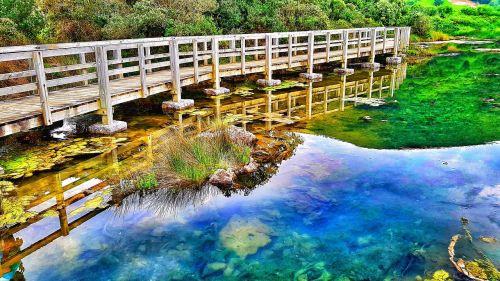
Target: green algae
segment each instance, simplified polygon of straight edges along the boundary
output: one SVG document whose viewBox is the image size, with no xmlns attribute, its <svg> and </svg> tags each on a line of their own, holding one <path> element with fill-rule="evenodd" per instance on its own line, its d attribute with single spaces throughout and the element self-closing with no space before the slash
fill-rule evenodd
<svg viewBox="0 0 500 281">
<path fill-rule="evenodd" d="M 500 82 L 497 77 L 499 58 L 498 54 L 485 54 L 468 53 L 453 57 L 436 57 L 424 64 L 409 66 L 408 78 L 387 104 L 376 108 L 364 105 L 359 106 L 354 109 L 314 118 L 307 126 L 307 131 L 344 140 L 359 146 L 373 148 L 410 148 L 443 147 L 482 144 L 498 140 L 500 136 L 499 121 L 499 106 L 500 94 L 496 89 L 500 88 Z M 371 116 L 371 121 L 362 120 L 362 116 Z"/>
<path fill-rule="evenodd" d="M 244 259 L 249 255 L 255 254 L 258 250 L 271 242 L 269 235 L 271 231 L 269 227 L 261 222 L 257 219 L 244 219 L 238 216 L 233 216 L 225 227 L 221 231 L 219 235 L 220 240 L 225 248 L 236 253 L 240 257 Z"/>
<path fill-rule="evenodd" d="M 23 223 L 36 214 L 32 212 L 26 211 L 25 212 L 25 208 L 34 197 L 32 196 L 24 196 L 17 198 L 1 198 L 1 203 L 0 210 L 1 208 L 0 219 L 0 228 L 7 226 L 13 225 L 19 223 Z"/>
<path fill-rule="evenodd" d="M 451 281 L 450 276 L 448 272 L 444 270 L 439 270 L 435 272 L 434 272 L 431 278 L 432 279 L 424 279 L 424 281 Z"/>
</svg>

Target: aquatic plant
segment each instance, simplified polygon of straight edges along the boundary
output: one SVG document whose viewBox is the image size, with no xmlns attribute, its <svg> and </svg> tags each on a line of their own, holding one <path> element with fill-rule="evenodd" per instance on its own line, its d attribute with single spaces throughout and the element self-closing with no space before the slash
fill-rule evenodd
<svg viewBox="0 0 500 281">
<path fill-rule="evenodd" d="M 477 259 L 473 262 L 477 263 L 478 267 L 484 272 L 488 280 L 493 281 L 500 281 L 500 272 L 495 266 L 491 260 L 487 258 L 482 258 L 484 259 Z"/>
<path fill-rule="evenodd" d="M 0 207 L 0 228 L 11 225 L 25 222 L 35 214 L 35 213 L 25 210 L 25 208 L 34 197 L 32 196 L 21 196 L 23 197 L 10 199 L 8 198 L 0 198 L 1 202 Z"/>
<path fill-rule="evenodd" d="M 500 87 L 500 80 L 489 73 L 497 73 L 498 55 L 492 54 L 474 54 L 468 53 L 453 57 L 436 57 L 422 65 L 409 66 L 408 77 L 387 104 L 379 107 L 359 106 L 353 109 L 321 116 L 312 120 L 307 126 L 307 131 L 344 140 L 360 146 L 374 148 L 412 148 L 457 146 L 481 144 L 500 139 L 498 108 L 494 103 L 500 99 L 499 93 L 490 90 Z M 362 116 L 371 116 L 372 122 L 361 121 Z"/>
<path fill-rule="evenodd" d="M 448 272 L 444 270 L 437 270 L 439 271 L 434 272 L 431 279 L 424 279 L 424 281 L 451 281 L 450 276 Z"/>
<path fill-rule="evenodd" d="M 473 261 L 471 262 L 466 262 L 465 265 L 466 270 L 473 276 L 477 278 L 486 279 L 487 277 L 486 273 L 484 271 L 477 262 Z"/>
</svg>

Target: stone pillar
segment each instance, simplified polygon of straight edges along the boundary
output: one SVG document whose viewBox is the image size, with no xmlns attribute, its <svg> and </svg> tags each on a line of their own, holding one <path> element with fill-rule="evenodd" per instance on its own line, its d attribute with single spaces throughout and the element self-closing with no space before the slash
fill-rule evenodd
<svg viewBox="0 0 500 281">
<path fill-rule="evenodd" d="M 398 56 L 398 54 L 400 43 L 400 29 L 398 28 L 394 28 L 394 39 L 393 52 L 393 56 L 386 59 L 386 63 L 392 65 L 397 65 L 402 63 L 402 57 Z"/>
<path fill-rule="evenodd" d="M 370 56 L 370 61 L 362 64 L 362 68 L 373 70 L 379 70 L 380 68 L 380 64 L 375 62 L 376 50 L 376 46 L 377 30 L 376 28 L 372 28 L 370 32 L 371 32 L 370 49 L 371 47 Z"/>
</svg>

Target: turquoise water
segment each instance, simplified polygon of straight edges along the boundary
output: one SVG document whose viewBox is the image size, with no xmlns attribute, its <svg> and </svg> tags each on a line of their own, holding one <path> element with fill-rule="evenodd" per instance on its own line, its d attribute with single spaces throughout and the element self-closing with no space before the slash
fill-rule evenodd
<svg viewBox="0 0 500 281">
<path fill-rule="evenodd" d="M 57 239 L 22 259 L 26 280 L 323 280 L 414 280 L 417 275 L 424 276 L 442 268 L 454 274 L 448 260 L 447 246 L 452 235 L 462 232 L 461 217 L 468 217 L 475 246 L 489 256 L 499 267 L 500 259 L 500 245 L 477 241 L 478 236 L 500 236 L 500 144 L 428 150 L 378 150 L 362 148 L 330 138 L 302 134 L 303 142 L 289 160 L 283 162 L 277 174 L 266 183 L 249 192 L 235 192 L 230 196 L 222 194 L 218 189 L 208 187 L 197 190 L 160 190 L 145 196 L 134 195 L 125 199 L 120 206 L 104 209 L 65 236 Z M 15 237 L 23 239 L 22 249 L 60 227 L 58 217 L 43 220 L 17 233 Z M 70 222 L 85 216 L 84 212 L 71 218 Z"/>
</svg>

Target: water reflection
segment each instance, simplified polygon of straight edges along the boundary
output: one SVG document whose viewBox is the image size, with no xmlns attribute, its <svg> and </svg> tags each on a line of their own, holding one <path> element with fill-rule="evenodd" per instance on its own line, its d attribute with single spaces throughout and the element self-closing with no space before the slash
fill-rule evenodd
<svg viewBox="0 0 500 281">
<path fill-rule="evenodd" d="M 112 207 L 115 216 L 124 216 L 132 212 L 148 211 L 160 216 L 175 216 L 187 206 L 195 207 L 200 206 L 221 195 L 228 196 L 235 193 L 246 195 L 258 184 L 262 184 L 278 171 L 277 166 L 269 167 L 259 175 L 259 180 L 253 180 L 250 189 L 239 191 L 222 191 L 209 185 L 194 189 L 160 189 L 147 194 L 135 193 L 126 195 L 112 188 L 112 184 L 120 181 L 132 165 L 147 170 L 153 156 L 152 146 L 168 128 L 139 139 L 125 146 L 118 147 L 106 153 L 45 177 L 22 182 L 14 191 L 1 191 L 2 215 L 10 211 L 13 219 L 2 224 L 0 239 L 2 252 L 0 270 L 6 279 L 14 274 L 23 275 L 22 260 L 60 237 L 67 236 L 76 228 Z M 370 71 L 354 77 L 341 76 L 338 82 L 332 83 L 328 81 L 316 83 L 308 82 L 304 90 L 257 93 L 242 100 L 230 96 L 218 97 L 209 100 L 196 109 L 177 113 L 170 119 L 172 126 L 183 128 L 194 128 L 200 132 L 206 129 L 206 125 L 216 120 L 227 120 L 253 132 L 269 131 L 286 127 L 319 115 L 340 111 L 362 104 L 378 105 L 381 98 L 392 96 L 406 75 L 406 65 L 400 67 L 376 72 Z M 24 203 L 6 210 L 6 203 L 15 201 Z"/>
</svg>

